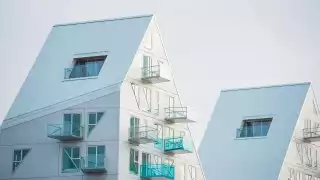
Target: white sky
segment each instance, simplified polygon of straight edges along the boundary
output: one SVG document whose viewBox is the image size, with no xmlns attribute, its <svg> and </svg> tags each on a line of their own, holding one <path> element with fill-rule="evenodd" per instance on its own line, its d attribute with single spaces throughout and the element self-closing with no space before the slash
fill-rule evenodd
<svg viewBox="0 0 320 180">
<path fill-rule="evenodd" d="M 0 73 L 0 122 L 3 120 L 37 56 L 49 32 L 54 24 L 77 21 L 89 20 L 154 13 L 156 14 L 158 22 L 180 94 L 184 103 L 195 108 L 202 117 L 201 122 L 205 123 L 209 119 L 221 89 L 261 85 L 278 84 L 305 81 L 312 81 L 317 97 L 320 97 L 320 77 L 318 79 L 320 50 L 320 0 L 183 0 L 113 0 L 27 0 L 0 0 L 0 61 L 2 65 Z"/>
</svg>

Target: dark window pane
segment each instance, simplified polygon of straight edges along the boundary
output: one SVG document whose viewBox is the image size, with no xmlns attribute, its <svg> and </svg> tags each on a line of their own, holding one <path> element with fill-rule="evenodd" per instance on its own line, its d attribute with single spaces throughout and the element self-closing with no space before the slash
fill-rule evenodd
<svg viewBox="0 0 320 180">
<path fill-rule="evenodd" d="M 89 124 L 96 124 L 96 113 L 90 113 L 89 116 Z"/>
<path fill-rule="evenodd" d="M 12 171 L 14 172 L 18 166 L 19 166 L 20 162 L 13 162 L 13 166 L 12 169 L 13 167 Z"/>
<path fill-rule="evenodd" d="M 99 122 L 99 121 L 104 114 L 103 112 L 98 112 L 97 115 L 97 122 Z"/>
<path fill-rule="evenodd" d="M 64 114 L 64 123 L 71 123 L 71 114 Z"/>
<path fill-rule="evenodd" d="M 97 148 L 98 154 L 104 155 L 105 153 L 105 146 L 99 146 L 97 147 L 98 149 Z"/>
<path fill-rule="evenodd" d="M 72 151 L 73 151 L 72 156 L 72 158 L 80 158 L 80 148 L 73 148 Z"/>
<path fill-rule="evenodd" d="M 96 147 L 88 147 L 88 155 L 95 155 L 96 153 Z"/>
<path fill-rule="evenodd" d="M 30 149 L 25 149 L 23 150 L 22 151 L 22 158 L 23 160 L 25 156 L 29 153 Z"/>
<path fill-rule="evenodd" d="M 21 150 L 14 150 L 14 161 L 21 161 L 22 159 L 21 154 Z"/>
<path fill-rule="evenodd" d="M 253 136 L 255 137 L 263 135 L 261 133 L 261 121 L 257 121 L 253 122 Z"/>
<path fill-rule="evenodd" d="M 88 125 L 89 129 L 88 128 L 88 133 L 90 133 L 95 126 L 96 125 Z"/>
</svg>

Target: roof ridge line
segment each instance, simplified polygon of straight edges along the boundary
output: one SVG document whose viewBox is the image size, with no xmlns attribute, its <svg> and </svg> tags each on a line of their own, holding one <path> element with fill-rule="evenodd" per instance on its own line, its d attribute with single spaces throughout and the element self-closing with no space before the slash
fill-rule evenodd
<svg viewBox="0 0 320 180">
<path fill-rule="evenodd" d="M 155 15 L 151 14 L 147 14 L 145 15 L 129 16 L 120 17 L 116 18 L 103 19 L 97 20 L 91 20 L 85 21 L 73 22 L 57 24 L 52 27 L 64 26 L 73 25 L 83 24 L 92 23 L 101 22 L 110 21 L 123 20 L 139 18 L 150 17 Z"/>
<path fill-rule="evenodd" d="M 290 86 L 305 85 L 309 85 L 312 83 L 310 82 L 300 82 L 302 83 L 298 83 L 282 84 L 269 85 L 265 86 L 256 86 L 250 87 L 238 88 L 224 89 L 220 91 L 222 92 L 234 91 L 247 90 L 255 89 L 270 88 L 279 87 Z"/>
</svg>

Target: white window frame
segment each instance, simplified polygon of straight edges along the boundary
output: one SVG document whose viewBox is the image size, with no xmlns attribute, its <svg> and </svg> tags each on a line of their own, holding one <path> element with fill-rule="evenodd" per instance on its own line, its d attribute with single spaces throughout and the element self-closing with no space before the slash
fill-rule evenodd
<svg viewBox="0 0 320 180">
<path fill-rule="evenodd" d="M 197 178 L 197 177 L 196 174 L 197 176 L 196 171 L 196 167 L 191 165 L 188 165 L 189 174 L 190 176 L 190 180 L 196 180 Z"/>
</svg>

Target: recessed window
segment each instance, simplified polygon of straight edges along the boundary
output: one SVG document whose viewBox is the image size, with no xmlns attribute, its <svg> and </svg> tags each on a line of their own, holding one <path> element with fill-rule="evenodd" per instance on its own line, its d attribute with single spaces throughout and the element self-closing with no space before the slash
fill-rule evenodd
<svg viewBox="0 0 320 180">
<path fill-rule="evenodd" d="M 139 151 L 131 148 L 130 151 L 130 161 L 129 165 L 130 164 L 129 168 L 130 172 L 135 173 L 133 174 L 138 174 L 139 170 Z"/>
<path fill-rule="evenodd" d="M 12 171 L 14 172 L 18 167 L 21 163 L 27 154 L 29 153 L 30 149 L 21 149 L 17 150 L 14 150 L 13 164 L 12 168 L 13 167 Z"/>
<path fill-rule="evenodd" d="M 80 166 L 80 148 L 78 147 L 68 147 L 63 149 L 62 164 L 62 169 L 64 172 L 73 171 L 78 171 Z"/>
<path fill-rule="evenodd" d="M 65 69 L 65 79 L 80 78 L 87 77 L 98 76 L 99 73 L 104 63 L 107 56 L 95 56 L 93 57 L 89 57 L 75 58 L 74 60 L 74 64 L 73 68 L 69 68 Z"/>
<path fill-rule="evenodd" d="M 243 120 L 242 127 L 237 130 L 237 138 L 256 137 L 258 137 L 267 136 L 272 120 L 272 118 L 262 118 L 260 119 L 249 119 Z"/>
</svg>

